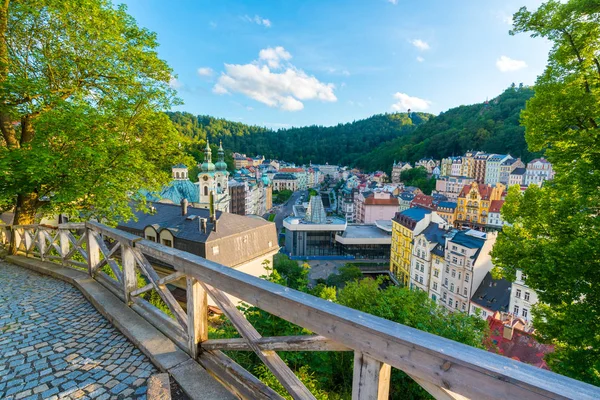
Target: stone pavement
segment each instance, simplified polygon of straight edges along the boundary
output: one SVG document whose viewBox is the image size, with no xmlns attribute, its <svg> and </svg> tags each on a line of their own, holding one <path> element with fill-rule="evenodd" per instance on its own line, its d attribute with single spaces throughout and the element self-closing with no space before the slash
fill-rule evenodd
<svg viewBox="0 0 600 400">
<path fill-rule="evenodd" d="M 0 261 L 0 399 L 145 399 L 147 378 L 151 375 L 158 372 L 148 359 L 94 308 L 77 289 L 67 283 Z"/>
</svg>

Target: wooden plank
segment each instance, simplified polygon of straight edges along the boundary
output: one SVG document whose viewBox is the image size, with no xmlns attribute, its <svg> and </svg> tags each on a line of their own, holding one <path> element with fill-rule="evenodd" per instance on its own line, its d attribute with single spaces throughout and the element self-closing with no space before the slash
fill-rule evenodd
<svg viewBox="0 0 600 400">
<path fill-rule="evenodd" d="M 268 368 L 294 399 L 316 399 L 293 372 L 277 354 L 276 352 L 269 350 L 262 350 L 257 346 L 256 342 L 261 336 L 245 317 L 239 311 L 227 296 L 222 292 L 209 285 L 202 283 L 208 293 L 226 315 L 232 324 L 247 341 L 249 345 Z"/>
<path fill-rule="evenodd" d="M 151 324 L 171 340 L 183 351 L 187 351 L 188 347 L 188 339 L 187 334 L 176 321 L 160 310 L 142 298 L 137 297 L 132 299 L 133 303 L 131 307 L 133 310 L 147 320 Z"/>
<path fill-rule="evenodd" d="M 110 238 L 114 239 L 131 247 L 132 247 L 139 241 L 143 239 L 140 237 L 123 231 L 108 227 L 102 224 L 95 222 L 89 221 L 85 223 L 87 228 L 93 230 L 98 233 Z"/>
<path fill-rule="evenodd" d="M 94 232 L 94 234 L 96 237 L 96 242 L 100 251 L 105 258 L 97 264 L 96 269 L 100 268 L 105 265 L 109 265 L 109 266 L 115 275 L 118 281 L 122 283 L 123 281 L 123 274 L 121 270 L 115 261 L 110 257 L 113 257 L 114 253 L 120 246 L 120 242 L 115 242 L 113 248 L 109 250 L 106 244 L 102 238 L 98 233 Z"/>
<path fill-rule="evenodd" d="M 185 274 L 181 272 L 176 272 L 158 280 L 158 285 L 164 285 L 171 282 L 185 277 Z M 150 283 L 131 292 L 131 296 L 137 296 L 150 290 L 154 288 L 154 284 Z"/>
<path fill-rule="evenodd" d="M 354 356 L 353 382 L 352 395 L 352 400 L 385 400 L 389 398 L 389 393 L 391 370 L 391 366 L 383 363 L 359 351 L 355 351 Z"/>
<path fill-rule="evenodd" d="M 177 320 L 186 332 L 188 328 L 187 323 L 187 316 L 166 285 L 157 283 L 160 279 L 156 272 L 139 249 L 134 248 L 132 249 L 138 265 L 144 274 L 151 282 L 154 286 L 156 291 L 166 304 L 170 310 L 175 316 Z"/>
<path fill-rule="evenodd" d="M 59 230 L 82 230 L 86 228 L 85 223 L 81 222 L 83 223 L 67 223 L 59 224 L 58 227 Z"/>
<path fill-rule="evenodd" d="M 87 262 L 88 260 L 88 254 L 82 247 L 82 245 L 85 240 L 87 244 L 87 235 L 88 237 L 87 230 L 83 232 L 79 239 L 76 239 L 70 231 L 64 231 L 69 241 L 72 245 L 71 249 L 64 257 L 65 260 L 69 259 L 76 253 L 74 252 L 79 252 Z"/>
<path fill-rule="evenodd" d="M 95 277 L 97 272 L 96 266 L 100 263 L 100 252 L 98 244 L 98 239 L 95 233 L 91 229 L 86 229 L 87 250 L 88 260 L 88 273 L 91 277 Z M 76 245 L 74 251 L 77 247 Z"/>
<path fill-rule="evenodd" d="M 254 341 L 261 350 L 286 351 L 353 351 L 349 347 L 345 346 L 325 337 L 318 335 L 301 335 L 297 336 L 263 337 Z M 202 349 L 208 350 L 239 351 L 253 351 L 245 339 L 241 338 L 232 338 L 230 339 L 210 339 L 202 343 Z"/>
<path fill-rule="evenodd" d="M 76 266 L 82 268 L 87 268 L 88 266 L 88 264 L 86 263 L 72 260 L 68 260 L 64 263 L 67 265 L 71 265 Z"/>
<path fill-rule="evenodd" d="M 188 352 L 193 359 L 197 358 L 199 354 L 199 344 L 208 339 L 208 303 L 206 291 L 196 279 L 187 277 L 186 281 L 187 311 L 188 333 Z"/>
<path fill-rule="evenodd" d="M 42 229 L 44 228 L 38 228 L 37 233 L 36 231 L 37 241 L 37 245 L 39 250 L 40 258 L 43 262 L 45 258 L 46 246 L 46 237 L 45 239 L 46 232 Z"/>
<path fill-rule="evenodd" d="M 418 378 L 413 377 L 408 375 L 413 379 L 424 389 L 430 394 L 437 400 L 468 400 L 468 398 L 464 396 L 451 392 L 444 388 L 436 386 L 431 383 Z"/>
<path fill-rule="evenodd" d="M 364 353 L 423 380 L 470 398 L 485 399 L 501 399 L 508 398 L 531 399 L 563 398 L 600 399 L 600 388 L 510 359 L 358 311 L 263 280 L 207 260 L 201 257 L 149 241 L 144 240 L 136 244 L 144 253 L 169 264 L 181 271 L 275 315 Z"/>
<path fill-rule="evenodd" d="M 203 351 L 198 360 L 203 367 L 226 387 L 232 391 L 239 397 L 243 399 L 254 400 L 269 400 L 273 399 L 284 400 L 281 396 L 258 379 L 230 358 L 220 351 Z"/>
<path fill-rule="evenodd" d="M 121 260 L 123 268 L 123 280 L 122 280 L 125 302 L 129 307 L 131 304 L 131 292 L 137 288 L 137 280 L 135 268 L 136 263 L 132 248 L 126 245 L 122 245 L 124 246 L 120 246 L 121 250 Z M 118 242 L 111 251 L 114 255 L 115 248 L 119 247 Z"/>
<path fill-rule="evenodd" d="M 66 259 L 67 261 L 66 255 L 69 254 L 70 244 L 69 239 L 67 234 L 69 230 L 61 229 L 60 229 L 58 235 L 59 233 L 60 256 L 61 254 L 62 264 L 66 266 Z"/>
</svg>

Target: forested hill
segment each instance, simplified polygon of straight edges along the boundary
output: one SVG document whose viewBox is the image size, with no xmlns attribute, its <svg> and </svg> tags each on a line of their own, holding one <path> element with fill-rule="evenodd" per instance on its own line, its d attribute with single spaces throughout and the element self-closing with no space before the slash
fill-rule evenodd
<svg viewBox="0 0 600 400">
<path fill-rule="evenodd" d="M 528 153 L 524 135 L 524 128 L 519 125 L 520 112 L 534 92 L 530 88 L 513 86 L 494 99 L 481 103 L 453 108 L 435 117 L 424 113 L 396 113 L 376 115 L 366 119 L 331 127 L 313 126 L 275 130 L 204 116 L 194 116 L 188 113 L 168 113 L 177 127 L 185 135 L 204 140 L 207 136 L 212 140 L 222 139 L 225 149 L 253 155 L 261 154 L 268 158 L 280 159 L 301 164 L 326 162 L 360 167 L 368 171 L 380 170 L 389 171 L 394 160 L 415 161 L 424 157 L 438 158 L 463 154 L 468 150 L 475 149 L 495 153 L 507 153 L 528 161 L 538 155 Z"/>
<path fill-rule="evenodd" d="M 497 97 L 486 102 L 453 108 L 431 119 L 417 128 L 410 134 L 382 144 L 356 161 L 356 165 L 367 170 L 389 170 L 394 159 L 413 162 L 424 157 L 431 157 L 437 159 L 454 155 L 461 155 L 470 150 L 481 150 L 491 153 L 510 154 L 514 157 L 520 157 L 526 162 L 540 155 L 531 153 L 527 149 L 523 127 L 519 125 L 520 112 L 525 106 L 527 100 L 533 96 L 533 90 L 526 87 L 511 87 Z"/>
<path fill-rule="evenodd" d="M 267 158 L 279 159 L 299 164 L 322 163 L 355 165 L 358 158 L 382 144 L 411 133 L 419 125 L 433 117 L 431 114 L 421 113 L 396 113 L 375 115 L 366 119 L 330 127 L 314 126 L 274 130 L 206 116 L 197 116 L 187 113 L 176 112 L 169 115 L 179 131 L 188 136 L 203 140 L 207 137 L 212 141 L 222 139 L 224 148 L 249 155 L 263 155 Z"/>
</svg>

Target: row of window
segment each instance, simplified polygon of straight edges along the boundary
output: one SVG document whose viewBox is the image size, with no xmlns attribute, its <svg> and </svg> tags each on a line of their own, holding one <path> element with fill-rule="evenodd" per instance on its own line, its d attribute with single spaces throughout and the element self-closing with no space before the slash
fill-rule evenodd
<svg viewBox="0 0 600 400">
<path fill-rule="evenodd" d="M 525 292 L 524 295 L 524 299 L 525 301 L 529 301 L 530 299 L 530 292 Z M 521 289 L 516 289 L 515 296 L 517 298 L 521 298 Z"/>
<path fill-rule="evenodd" d="M 527 318 L 528 314 L 528 310 L 527 308 L 523 308 L 522 311 L 522 316 L 525 318 Z M 516 316 L 519 316 L 519 306 L 517 305 L 515 305 L 513 311 Z"/>
</svg>

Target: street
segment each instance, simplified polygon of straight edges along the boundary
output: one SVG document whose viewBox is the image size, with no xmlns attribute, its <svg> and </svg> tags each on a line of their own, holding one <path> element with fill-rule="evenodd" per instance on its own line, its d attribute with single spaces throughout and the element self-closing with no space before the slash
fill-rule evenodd
<svg viewBox="0 0 600 400">
<path fill-rule="evenodd" d="M 278 235 L 281 231 L 283 226 L 283 220 L 291 214 L 293 214 L 293 206 L 296 202 L 302 195 L 302 194 L 306 194 L 306 191 L 298 191 L 294 192 L 290 198 L 284 205 L 280 206 L 276 214 L 274 222 L 275 222 Z"/>
</svg>

